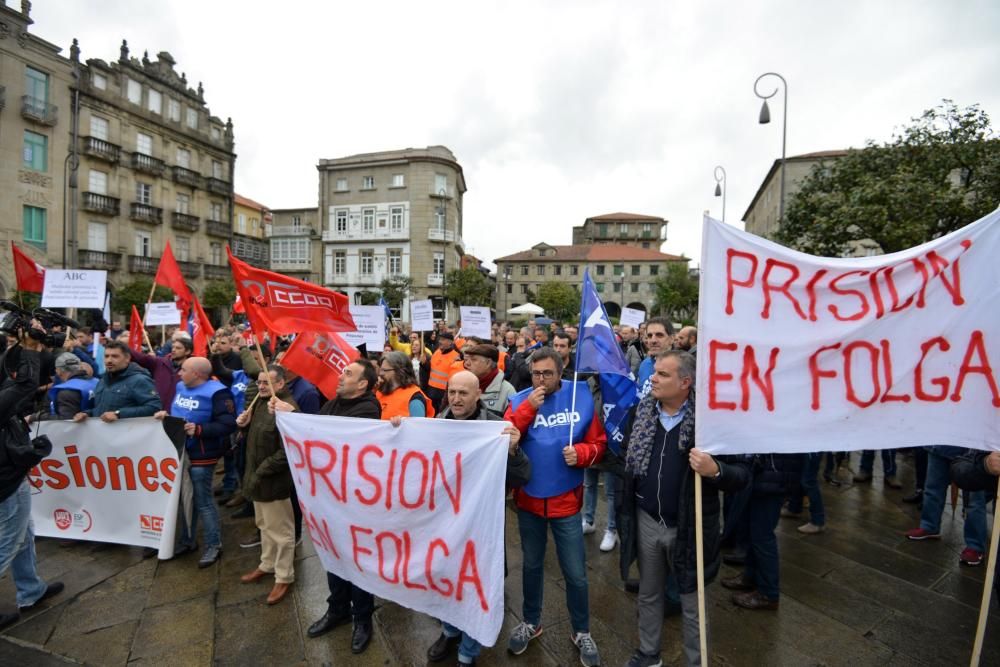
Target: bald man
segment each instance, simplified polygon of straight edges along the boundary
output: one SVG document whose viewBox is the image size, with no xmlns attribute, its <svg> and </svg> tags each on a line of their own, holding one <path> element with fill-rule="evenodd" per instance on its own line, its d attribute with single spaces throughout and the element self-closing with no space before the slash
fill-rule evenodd
<svg viewBox="0 0 1000 667">
<path fill-rule="evenodd" d="M 210 379 L 212 367 L 208 359 L 201 357 L 190 357 L 183 362 L 179 371 L 180 382 L 176 384 L 175 397 L 170 407 L 169 415 L 183 419 L 186 438 L 186 450 L 190 463 L 189 471 L 196 511 L 189 526 L 183 525 L 181 543 L 175 551 L 175 556 L 197 549 L 195 537 L 198 517 L 204 524 L 205 549 L 199 561 L 199 568 L 209 567 L 219 559 L 222 547 L 220 523 L 212 492 L 212 479 L 215 466 L 227 448 L 230 436 L 236 429 L 235 403 L 231 391 L 220 382 Z M 155 416 L 162 420 L 168 413 L 161 410 Z"/>
<path fill-rule="evenodd" d="M 696 355 L 697 337 L 697 329 L 693 326 L 684 326 L 675 337 L 674 344 L 675 349 L 686 351 L 693 355 Z"/>
</svg>

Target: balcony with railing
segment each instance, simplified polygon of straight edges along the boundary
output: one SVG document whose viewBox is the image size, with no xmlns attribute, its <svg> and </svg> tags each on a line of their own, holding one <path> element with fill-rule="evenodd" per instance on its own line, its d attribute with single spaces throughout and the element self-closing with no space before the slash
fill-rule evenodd
<svg viewBox="0 0 1000 667">
<path fill-rule="evenodd" d="M 435 273 L 427 274 L 427 286 L 443 286 L 443 274 Z"/>
<path fill-rule="evenodd" d="M 272 225 L 270 228 L 269 237 L 300 236 L 310 236 L 314 234 L 314 230 L 312 226 L 305 225 L 277 226 Z"/>
<path fill-rule="evenodd" d="M 342 230 L 327 230 L 322 232 L 322 240 L 327 242 L 346 241 L 358 241 L 371 240 L 376 241 L 407 240 L 411 239 L 408 227 L 390 228 L 379 228 L 366 230 L 352 228 L 346 231 Z"/>
<path fill-rule="evenodd" d="M 171 228 L 187 231 L 197 231 L 200 226 L 200 222 L 199 217 L 176 211 L 171 213 Z"/>
<path fill-rule="evenodd" d="M 157 225 L 162 223 L 162 208 L 152 206 L 136 202 L 130 203 L 130 212 L 129 217 L 134 221 Z"/>
<path fill-rule="evenodd" d="M 232 275 L 229 266 L 222 266 L 207 264 L 203 265 L 205 279 L 218 280 L 229 279 Z"/>
<path fill-rule="evenodd" d="M 127 264 L 129 272 L 134 273 L 155 274 L 158 268 L 160 257 L 152 257 L 129 255 Z"/>
<path fill-rule="evenodd" d="M 135 152 L 131 154 L 130 166 L 135 170 L 157 176 L 162 176 L 166 166 L 164 161 L 142 153 Z"/>
<path fill-rule="evenodd" d="M 428 240 L 438 242 L 454 242 L 456 237 L 454 231 L 432 228 L 428 230 Z"/>
<path fill-rule="evenodd" d="M 82 152 L 87 155 L 113 164 L 118 162 L 120 157 L 120 146 L 95 137 L 87 137 L 82 137 L 83 147 Z"/>
<path fill-rule="evenodd" d="M 177 263 L 183 275 L 189 278 L 198 278 L 201 274 L 201 264 L 197 262 L 183 261 L 178 260 Z"/>
<path fill-rule="evenodd" d="M 172 167 L 172 177 L 175 182 L 197 188 L 202 188 L 202 177 L 198 172 L 176 165 Z"/>
<path fill-rule="evenodd" d="M 228 195 L 230 191 L 229 188 L 229 183 L 220 179 L 212 177 L 206 179 L 207 189 L 211 192 L 223 195 Z"/>
<path fill-rule="evenodd" d="M 92 250 L 80 249 L 78 252 L 78 263 L 81 269 L 93 269 L 114 271 L 119 269 L 121 264 L 121 255 L 118 253 L 111 253 Z"/>
<path fill-rule="evenodd" d="M 297 272 L 312 271 L 312 263 L 311 259 L 283 259 L 275 258 L 272 252 L 270 263 L 270 268 L 274 271 Z"/>
<path fill-rule="evenodd" d="M 90 192 L 82 192 L 82 209 L 89 212 L 98 213 L 113 216 L 119 215 L 120 211 L 120 199 L 103 194 Z"/>
<path fill-rule="evenodd" d="M 49 104 L 43 100 L 34 97 L 29 95 L 24 95 L 21 99 L 21 113 L 22 117 L 28 120 L 42 125 L 53 126 L 57 124 L 58 116 L 58 109 L 55 105 Z"/>
<path fill-rule="evenodd" d="M 227 238 L 231 237 L 231 226 L 228 224 L 221 221 L 211 220 L 206 220 L 206 232 L 209 236 L 213 236 L 223 238 Z"/>
</svg>

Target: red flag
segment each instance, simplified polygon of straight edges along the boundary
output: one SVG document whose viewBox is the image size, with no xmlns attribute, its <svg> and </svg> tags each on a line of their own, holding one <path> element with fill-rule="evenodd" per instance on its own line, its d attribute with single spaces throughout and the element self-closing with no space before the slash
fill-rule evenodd
<svg viewBox="0 0 1000 667">
<path fill-rule="evenodd" d="M 19 291 L 43 293 L 45 269 L 33 260 L 25 253 L 21 250 L 11 240 L 11 247 L 16 278 L 17 288 Z"/>
<path fill-rule="evenodd" d="M 209 342 L 214 335 L 214 329 L 211 324 L 197 297 L 193 297 L 192 330 L 193 352 L 194 356 L 208 357 L 209 351 Z"/>
<path fill-rule="evenodd" d="M 175 259 L 168 240 L 166 245 L 154 279 L 154 283 L 168 288 L 174 292 L 178 307 L 182 312 L 182 320 L 191 306 L 193 297 L 184 280 L 178 264 Z"/>
<path fill-rule="evenodd" d="M 135 305 L 132 306 L 129 329 L 129 347 L 135 351 L 141 351 L 144 335 L 143 321 Z M 155 354 L 154 349 L 149 352 Z"/>
<path fill-rule="evenodd" d="M 296 373 L 312 383 L 327 397 L 335 396 L 340 377 L 344 368 L 360 357 L 359 352 L 336 333 L 322 333 L 309 331 L 298 335 L 280 360 L 282 366 Z"/>
<path fill-rule="evenodd" d="M 265 331 L 281 334 L 299 333 L 305 331 L 321 332 L 354 331 L 356 327 L 349 310 L 349 303 L 346 295 L 303 281 L 265 270 L 254 268 L 234 257 L 227 247 L 230 265 L 238 293 L 253 330 L 261 334 Z"/>
<path fill-rule="evenodd" d="M 239 313 L 245 313 L 245 308 L 244 308 L 239 294 L 237 294 L 235 301 L 232 308 L 232 313 L 236 314 Z"/>
</svg>

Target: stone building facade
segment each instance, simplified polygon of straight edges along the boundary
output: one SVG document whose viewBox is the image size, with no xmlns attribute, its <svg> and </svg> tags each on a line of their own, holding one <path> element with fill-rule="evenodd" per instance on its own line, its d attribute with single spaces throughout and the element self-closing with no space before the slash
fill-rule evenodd
<svg viewBox="0 0 1000 667">
<path fill-rule="evenodd" d="M 270 262 L 271 270 L 303 280 L 322 285 L 323 247 L 318 209 L 314 208 L 276 209 L 271 211 L 271 224 L 265 227 L 265 233 L 269 241 Z"/>
<path fill-rule="evenodd" d="M 658 250 L 660 246 L 666 239 L 666 232 L 668 221 L 660 217 L 630 213 L 618 212 L 587 218 L 583 225 L 573 227 L 572 245 L 600 244 L 624 245 L 646 249 Z"/>
<path fill-rule="evenodd" d="M 463 251 L 463 198 L 466 188 L 463 170 L 452 152 L 442 145 L 424 148 L 368 153 L 333 159 L 322 159 L 319 163 L 319 212 L 323 245 L 323 284 L 347 294 L 353 303 L 359 303 L 365 291 L 377 291 L 382 280 L 394 276 L 411 276 L 413 283 L 409 299 L 432 299 L 436 318 L 455 318 L 443 295 L 444 274 L 459 268 Z M 401 309 L 404 321 L 409 319 L 408 300 Z"/>
<path fill-rule="evenodd" d="M 270 245 L 266 238 L 265 228 L 271 223 L 271 212 L 267 207 L 253 200 L 234 193 L 232 230 L 233 236 L 231 247 L 234 255 L 239 259 L 259 268 L 269 268 Z"/>
</svg>

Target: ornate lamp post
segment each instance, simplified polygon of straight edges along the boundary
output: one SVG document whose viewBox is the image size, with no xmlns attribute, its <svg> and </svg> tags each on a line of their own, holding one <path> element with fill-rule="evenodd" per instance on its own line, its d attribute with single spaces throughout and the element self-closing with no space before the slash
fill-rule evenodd
<svg viewBox="0 0 1000 667">
<path fill-rule="evenodd" d="M 726 191 L 727 187 L 726 182 L 726 171 L 721 165 L 715 167 L 714 176 L 716 183 L 714 195 L 716 197 L 722 197 L 722 222 L 725 222 L 726 200 Z"/>
<path fill-rule="evenodd" d="M 783 102 L 783 112 L 782 149 L 780 183 L 779 210 L 779 224 L 783 219 L 785 196 L 785 171 L 787 127 L 787 108 L 788 86 L 783 76 L 775 72 L 768 72 L 759 76 L 754 83 L 754 94 L 763 101 L 759 116 L 759 124 L 770 124 L 770 112 L 767 100 L 776 95 L 779 89 L 778 85 L 770 94 L 762 94 L 758 90 L 758 84 L 766 77 L 777 77 L 784 87 Z"/>
</svg>

